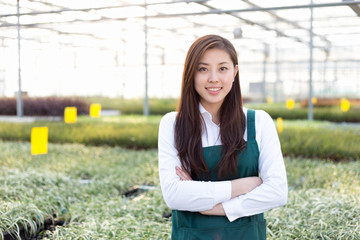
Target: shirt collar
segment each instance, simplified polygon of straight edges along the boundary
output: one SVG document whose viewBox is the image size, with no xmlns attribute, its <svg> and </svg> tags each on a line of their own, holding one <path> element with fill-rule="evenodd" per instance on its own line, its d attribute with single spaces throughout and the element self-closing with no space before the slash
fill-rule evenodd
<svg viewBox="0 0 360 240">
<path fill-rule="evenodd" d="M 199 110 L 201 114 L 207 113 L 210 114 L 202 105 L 203 104 L 199 103 Z"/>
<path fill-rule="evenodd" d="M 199 105 L 199 110 L 202 115 L 203 116 L 207 116 L 207 117 L 211 122 L 212 120 L 212 116 L 201 104 L 200 102 Z"/>
</svg>

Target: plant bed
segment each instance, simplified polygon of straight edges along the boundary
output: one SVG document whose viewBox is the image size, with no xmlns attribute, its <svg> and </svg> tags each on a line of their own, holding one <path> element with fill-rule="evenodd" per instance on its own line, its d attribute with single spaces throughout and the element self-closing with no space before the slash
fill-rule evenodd
<svg viewBox="0 0 360 240">
<path fill-rule="evenodd" d="M 28 232 L 28 227 L 20 226 L 16 230 L 12 231 L 7 231 L 3 233 L 3 240 L 20 240 L 18 239 L 27 240 L 33 240 L 42 239 L 48 235 L 46 232 L 49 231 L 53 232 L 54 231 L 56 226 L 62 226 L 65 224 L 65 220 L 60 218 L 48 218 L 41 224 L 37 224 L 36 229 L 38 230 L 34 233 Z"/>
<path fill-rule="evenodd" d="M 73 239 L 171 239 L 171 212 L 164 202 L 160 187 L 158 172 L 158 159 L 156 150 L 136 151 L 119 148 L 85 146 L 80 144 L 49 144 L 49 154 L 39 156 L 29 156 L 30 144 L 18 142 L 0 142 L 0 232 L 4 233 L 6 229 L 2 228 L 4 223 L 22 219 L 30 220 L 39 215 L 44 216 L 41 222 L 53 215 L 53 210 L 60 215 L 65 207 L 65 223 L 44 231 L 37 236 L 46 239 L 66 240 Z M 360 201 L 359 197 L 360 185 L 360 161 L 345 161 L 338 162 L 301 158 L 285 157 L 289 190 L 288 203 L 283 207 L 266 212 L 268 240 L 289 239 L 360 239 Z M 141 183 L 145 186 L 154 186 L 153 190 L 143 192 L 135 197 L 126 197 L 120 194 L 139 188 Z M 305 123 L 297 127 L 308 128 Z M 320 124 L 318 128 L 327 127 Z M 17 209 L 20 204 L 23 208 Z"/>
<path fill-rule="evenodd" d="M 340 103 L 337 105 L 331 105 L 322 107 L 322 105 L 318 107 L 315 106 L 313 109 L 313 119 L 318 120 L 334 122 L 349 122 L 360 123 L 360 105 L 356 101 L 350 108 L 348 112 L 342 112 L 340 108 Z M 255 109 L 260 109 L 265 111 L 274 119 L 280 118 L 291 120 L 304 120 L 308 119 L 308 107 L 300 107 L 301 103 L 295 103 L 294 109 L 287 109 L 285 103 L 267 104 L 258 104 L 250 103 L 244 105 L 248 108 Z"/>
<path fill-rule="evenodd" d="M 23 110 L 24 116 L 64 116 L 64 111 L 65 107 L 73 106 L 77 108 L 77 114 L 80 115 L 89 114 L 89 108 L 90 104 L 83 100 L 77 97 L 27 97 L 23 99 Z M 16 115 L 16 98 L 0 98 L 0 115 L 7 115 L 12 116 Z"/>
<path fill-rule="evenodd" d="M 120 116 L 118 117 L 106 117 L 93 120 L 86 118 L 81 118 L 77 124 L 70 124 L 49 122 L 45 123 L 41 122 L 31 123 L 4 123 L 0 124 L 0 139 L 15 141 L 30 141 L 31 127 L 47 125 L 49 129 L 49 142 L 54 143 L 80 143 L 89 146 L 110 146 L 114 147 L 119 146 L 132 150 L 153 149 L 157 148 L 158 134 L 158 128 L 161 117 L 159 116 L 146 117 L 142 116 Z M 338 161 L 346 159 L 360 159 L 360 148 L 355 144 L 360 141 L 360 125 L 355 123 L 351 124 L 343 124 L 321 121 L 310 121 L 284 120 L 284 131 L 278 134 L 281 142 L 284 155 L 308 157 L 314 157 L 326 159 L 330 158 Z"/>
</svg>

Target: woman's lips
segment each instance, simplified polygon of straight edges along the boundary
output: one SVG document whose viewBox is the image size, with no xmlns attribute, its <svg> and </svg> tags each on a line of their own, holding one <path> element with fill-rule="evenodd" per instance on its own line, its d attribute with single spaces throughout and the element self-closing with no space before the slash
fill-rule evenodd
<svg viewBox="0 0 360 240">
<path fill-rule="evenodd" d="M 219 93 L 222 88 L 223 87 L 207 87 L 206 90 L 211 94 L 215 95 Z"/>
</svg>

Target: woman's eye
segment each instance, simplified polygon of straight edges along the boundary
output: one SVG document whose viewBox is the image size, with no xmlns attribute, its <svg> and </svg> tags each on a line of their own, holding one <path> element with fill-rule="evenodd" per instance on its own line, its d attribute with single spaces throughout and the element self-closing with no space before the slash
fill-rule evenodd
<svg viewBox="0 0 360 240">
<path fill-rule="evenodd" d="M 202 67 L 198 69 L 200 70 L 198 71 L 203 72 L 207 70 L 205 67 Z"/>
<path fill-rule="evenodd" d="M 228 69 L 226 67 L 222 67 L 221 66 L 220 71 L 224 71 Z"/>
</svg>

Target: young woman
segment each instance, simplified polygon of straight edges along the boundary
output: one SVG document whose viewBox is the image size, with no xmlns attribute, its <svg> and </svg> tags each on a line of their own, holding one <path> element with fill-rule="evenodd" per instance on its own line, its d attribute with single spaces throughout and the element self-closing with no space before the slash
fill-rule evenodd
<svg viewBox="0 0 360 240">
<path fill-rule="evenodd" d="M 172 239 L 244 239 L 249 240 L 266 239 L 266 223 L 263 212 L 287 204 L 287 178 L 279 141 L 275 126 L 270 116 L 263 111 L 248 110 L 242 106 L 237 55 L 233 46 L 228 40 L 216 35 L 207 35 L 196 40 L 189 49 L 184 66 L 180 103 L 177 112 L 172 112 L 165 115 L 160 122 L 158 144 L 160 181 L 164 200 L 172 210 Z"/>
</svg>

